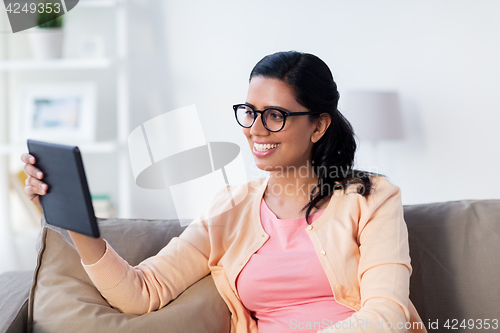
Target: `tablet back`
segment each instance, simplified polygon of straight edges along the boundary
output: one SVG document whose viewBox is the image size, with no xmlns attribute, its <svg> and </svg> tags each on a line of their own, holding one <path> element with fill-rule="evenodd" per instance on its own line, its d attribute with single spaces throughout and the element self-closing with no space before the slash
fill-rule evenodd
<svg viewBox="0 0 500 333">
<path fill-rule="evenodd" d="M 37 141 L 28 139 L 28 150 L 36 159 L 35 166 L 41 170 L 44 174 L 42 181 L 49 186 L 47 194 L 40 196 L 41 203 L 46 221 L 50 224 L 90 236 L 95 237 L 99 237 L 99 231 L 84 170 L 82 159 L 78 147 Z"/>
</svg>

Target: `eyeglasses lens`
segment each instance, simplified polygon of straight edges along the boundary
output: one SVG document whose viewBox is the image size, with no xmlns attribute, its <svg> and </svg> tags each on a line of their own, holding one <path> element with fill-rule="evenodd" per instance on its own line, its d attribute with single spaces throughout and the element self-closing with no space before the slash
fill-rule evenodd
<svg viewBox="0 0 500 333">
<path fill-rule="evenodd" d="M 249 107 L 247 106 L 241 105 L 237 108 L 236 113 L 237 119 L 240 125 L 244 127 L 248 127 L 252 126 L 255 117 L 254 114 L 253 110 Z"/>
<path fill-rule="evenodd" d="M 279 131 L 283 126 L 284 121 L 284 117 L 282 113 L 276 110 L 272 109 L 269 109 L 264 112 L 264 121 L 270 131 Z"/>
<path fill-rule="evenodd" d="M 274 109 L 267 109 L 264 113 L 263 119 L 266 126 L 269 130 L 274 131 L 279 131 L 283 126 L 284 122 L 284 118 L 283 114 L 279 111 Z M 236 114 L 239 124 L 244 127 L 252 127 L 255 118 L 255 112 L 248 106 L 242 105 L 237 108 Z"/>
</svg>

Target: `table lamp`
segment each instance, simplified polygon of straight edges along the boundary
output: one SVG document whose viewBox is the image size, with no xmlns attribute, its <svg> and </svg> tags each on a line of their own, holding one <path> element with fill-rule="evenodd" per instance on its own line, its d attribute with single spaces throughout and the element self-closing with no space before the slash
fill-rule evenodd
<svg viewBox="0 0 500 333">
<path fill-rule="evenodd" d="M 378 167 L 377 162 L 377 149 L 378 143 L 382 140 L 395 140 L 404 138 L 404 131 L 400 103 L 398 93 L 394 91 L 377 91 L 365 90 L 363 91 L 351 91 L 346 94 L 343 113 L 352 125 L 356 135 L 361 141 L 365 141 L 371 143 L 372 158 L 370 163 Z"/>
</svg>

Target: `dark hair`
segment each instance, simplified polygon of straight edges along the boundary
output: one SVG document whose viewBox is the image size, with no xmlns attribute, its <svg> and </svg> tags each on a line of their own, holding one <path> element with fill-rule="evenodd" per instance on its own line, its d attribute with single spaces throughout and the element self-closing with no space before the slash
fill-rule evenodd
<svg viewBox="0 0 500 333">
<path fill-rule="evenodd" d="M 280 80 L 291 86 L 295 94 L 296 101 L 313 113 L 308 118 L 312 121 L 319 118 L 321 114 L 328 113 L 331 118 L 331 123 L 321 139 L 313 145 L 311 164 L 318 178 L 318 184 L 311 192 L 310 201 L 302 210 L 306 209 L 306 220 L 309 224 L 308 218 L 312 209 L 323 199 L 332 195 L 335 190 L 346 190 L 352 184 L 360 184 L 356 191 L 364 196 L 368 196 L 371 189 L 371 184 L 369 176 L 369 172 L 353 169 L 354 157 L 357 145 L 354 136 L 354 131 L 348 120 L 338 111 L 338 103 L 340 96 L 329 67 L 319 58 L 315 55 L 293 51 L 279 52 L 266 56 L 256 64 L 250 75 L 250 80 L 255 76 L 261 76 Z"/>
</svg>

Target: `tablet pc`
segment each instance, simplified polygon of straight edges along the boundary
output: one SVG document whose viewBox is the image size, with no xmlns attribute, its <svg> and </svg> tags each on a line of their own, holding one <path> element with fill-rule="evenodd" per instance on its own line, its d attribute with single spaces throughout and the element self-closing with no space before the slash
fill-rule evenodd
<svg viewBox="0 0 500 333">
<path fill-rule="evenodd" d="M 43 213 L 47 222 L 52 225 L 97 238 L 99 235 L 99 231 L 93 207 L 80 152 L 78 147 L 45 142 L 28 139 L 27 143 L 29 152 L 32 155 L 36 158 L 35 166 L 43 172 L 44 176 L 42 181 L 48 185 L 48 192 L 40 197 Z"/>
</svg>

